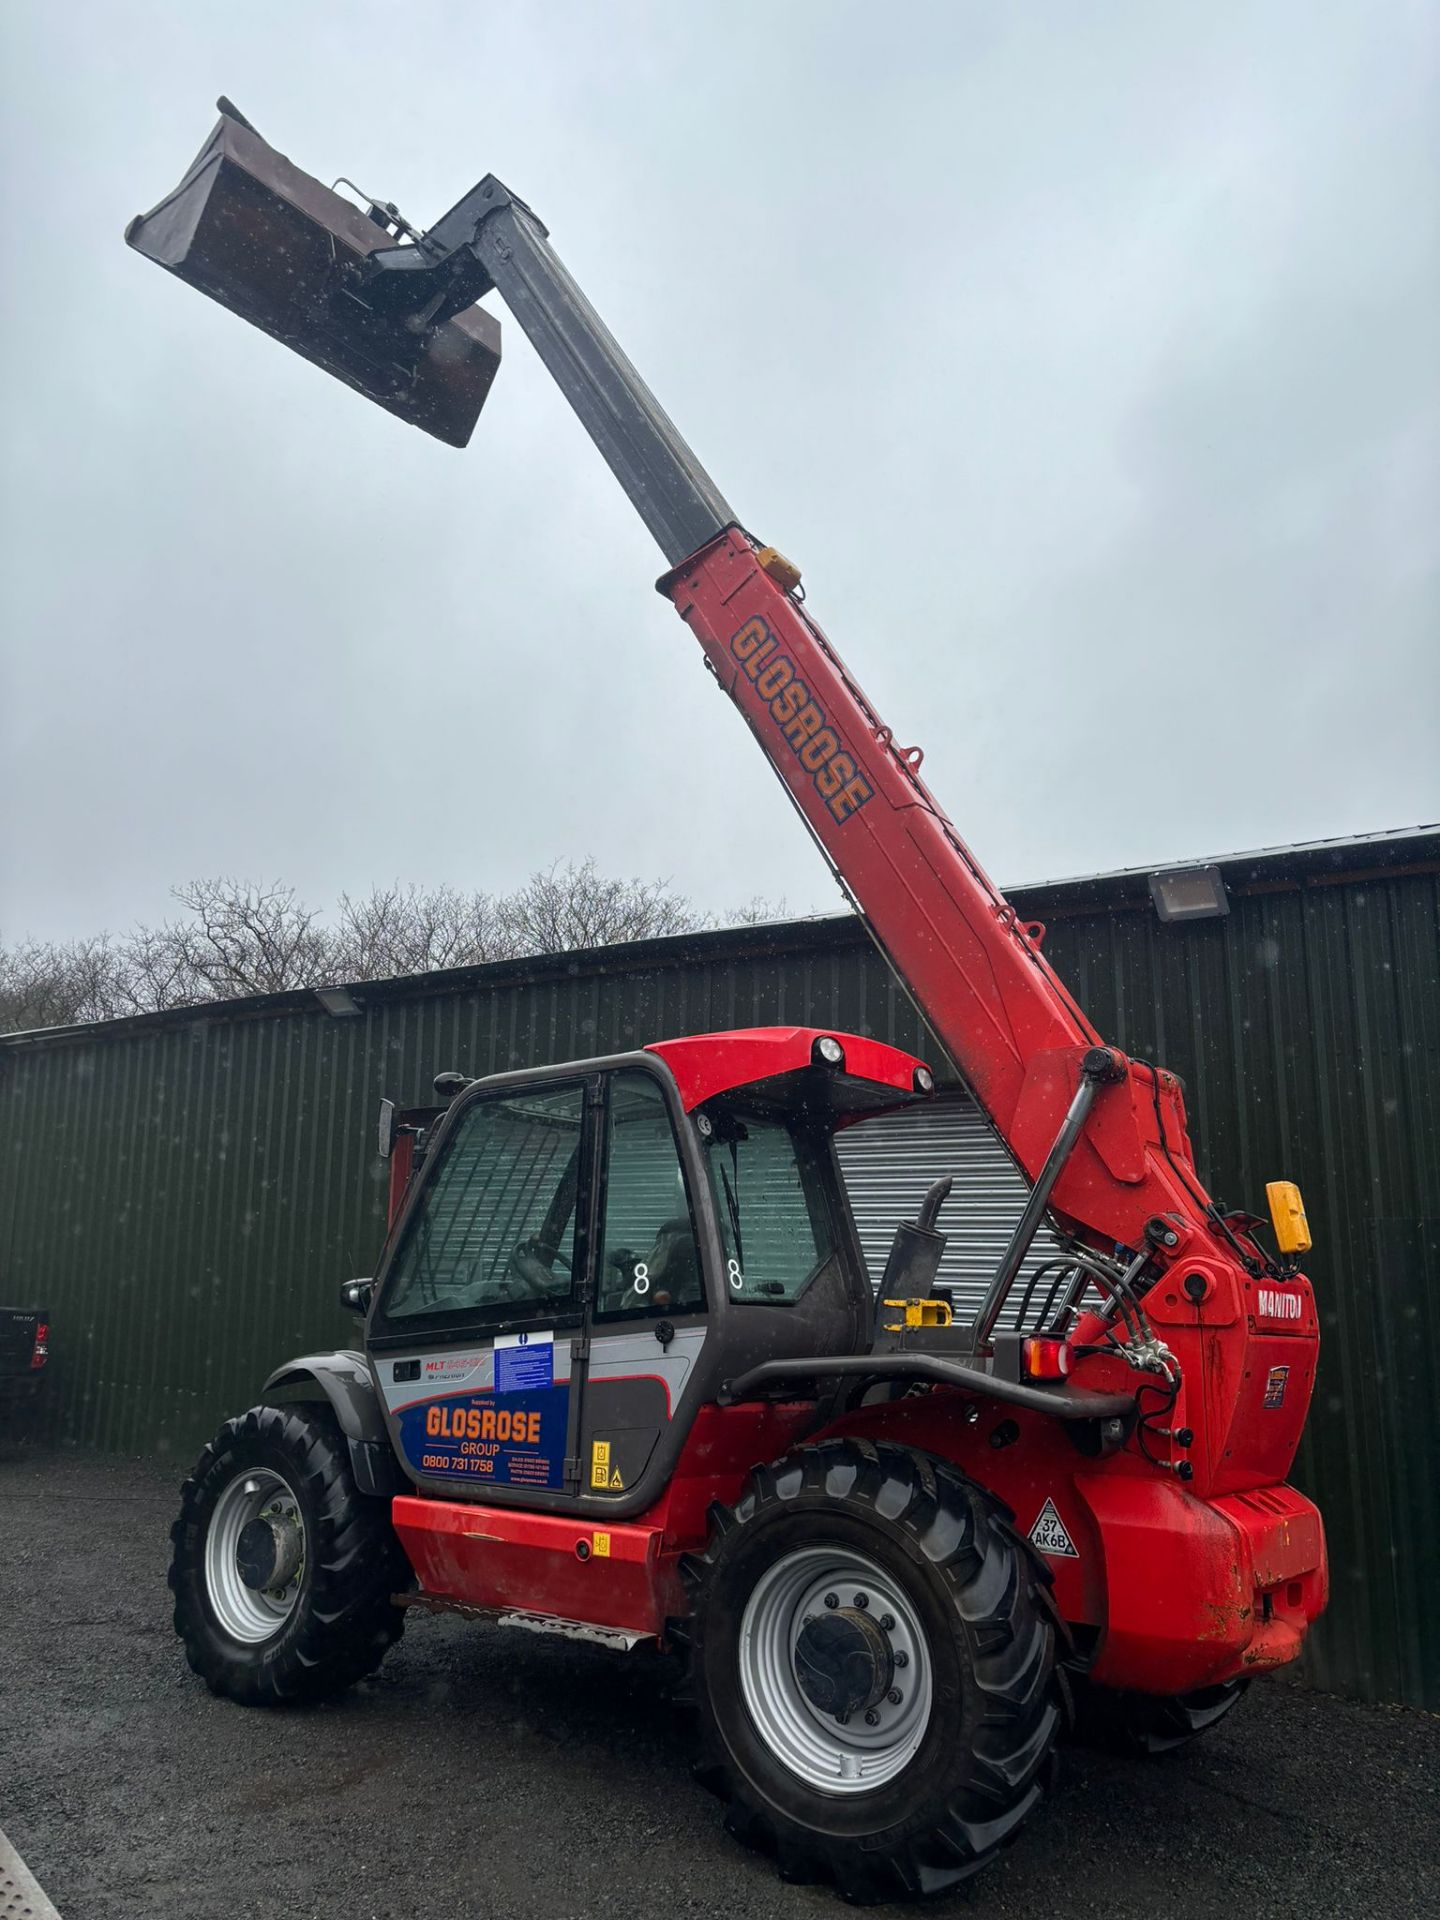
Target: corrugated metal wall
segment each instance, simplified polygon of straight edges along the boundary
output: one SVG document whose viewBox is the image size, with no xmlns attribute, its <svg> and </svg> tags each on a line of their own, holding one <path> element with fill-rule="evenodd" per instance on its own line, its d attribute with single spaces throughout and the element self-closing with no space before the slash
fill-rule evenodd
<svg viewBox="0 0 1440 1920">
<path fill-rule="evenodd" d="M 938 1222 L 948 1238 L 939 1270 L 939 1286 L 948 1289 L 956 1318 L 975 1318 L 1029 1195 L 1027 1180 L 1003 1149 L 975 1101 L 959 1090 L 940 1094 L 924 1107 L 903 1108 L 845 1129 L 835 1142 L 872 1283 L 879 1286 L 898 1220 L 914 1219 L 929 1184 L 942 1173 L 954 1176 L 955 1186 Z M 1062 1247 L 1047 1223 L 1038 1233 L 998 1325 L 1015 1326 L 1031 1275 Z"/>
<path fill-rule="evenodd" d="M 933 1056 L 910 1007 L 878 959 L 845 923 L 665 943 L 648 952 L 375 992 L 359 1018 L 332 1018 L 304 996 L 235 1018 L 209 1014 L 0 1048 L 0 1295 L 49 1305 L 55 1315 L 53 1401 L 71 1440 L 121 1449 L 168 1449 L 184 1461 L 223 1413 L 251 1402 L 265 1370 L 290 1354 L 354 1337 L 333 1300 L 340 1279 L 370 1271 L 382 1232 L 384 1172 L 371 1144 L 378 1097 L 421 1103 L 438 1068 L 483 1072 L 618 1049 L 659 1036 L 756 1023 L 804 1021 L 863 1031 Z M 1183 1074 L 1202 1168 L 1227 1203 L 1260 1203 L 1266 1177 L 1298 1178 L 1309 1202 L 1326 1347 L 1299 1479 L 1323 1504 L 1330 1532 L 1336 1593 L 1308 1665 L 1315 1682 L 1369 1698 L 1440 1707 L 1440 1638 L 1433 1599 L 1440 1577 L 1440 908 L 1435 873 L 1403 872 L 1319 885 L 1271 875 L 1235 897 L 1229 919 L 1167 929 L 1133 893 L 1084 908 L 1029 892 L 1014 896 L 1023 914 L 1051 919 L 1046 949 L 1106 1037 Z"/>
</svg>

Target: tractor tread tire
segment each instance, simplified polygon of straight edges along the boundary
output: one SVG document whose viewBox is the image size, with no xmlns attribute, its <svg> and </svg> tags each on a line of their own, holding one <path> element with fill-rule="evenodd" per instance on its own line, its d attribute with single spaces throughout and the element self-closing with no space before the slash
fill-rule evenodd
<svg viewBox="0 0 1440 1920">
<path fill-rule="evenodd" d="M 1086 1683 L 1079 1689 L 1078 1734 L 1083 1742 L 1131 1755 L 1159 1756 L 1187 1748 L 1235 1710 L 1251 1682 L 1246 1677 L 1182 1695 L 1167 1697 L 1112 1691 Z"/>
<path fill-rule="evenodd" d="M 358 1493 L 344 1440 L 328 1408 L 256 1406 L 222 1424 L 182 1487 L 180 1512 L 170 1532 L 173 1550 L 168 1582 L 174 1597 L 173 1622 L 191 1667 L 215 1693 L 252 1706 L 295 1704 L 327 1698 L 374 1671 L 403 1630 L 406 1615 L 391 1597 L 414 1581 L 389 1520 L 389 1502 Z M 305 1520 L 306 1568 L 297 1604 L 276 1635 L 255 1644 L 241 1644 L 225 1633 L 213 1613 L 206 1589 L 204 1554 L 208 1523 L 221 1493 L 237 1474 L 258 1467 L 273 1467 L 292 1485 Z"/>
<path fill-rule="evenodd" d="M 1052 1782 L 1055 1744 L 1065 1717 L 1049 1571 L 998 1500 L 938 1457 L 892 1444 L 837 1438 L 802 1448 L 753 1474 L 734 1508 L 712 1508 L 710 1545 L 682 1566 L 693 1592 L 692 1669 L 703 1742 L 697 1777 L 728 1803 L 727 1826 L 742 1842 L 773 1854 L 784 1880 L 830 1882 L 854 1904 L 944 1893 L 969 1879 L 1017 1834 Z M 935 1694 L 930 1725 L 914 1758 L 893 1781 L 848 1803 L 869 1802 L 873 1829 L 838 1831 L 834 1797 L 807 1788 L 764 1749 L 742 1702 L 733 1656 L 751 1564 L 768 1554 L 771 1562 L 806 1539 L 817 1523 L 845 1527 L 852 1546 L 870 1537 L 872 1557 L 909 1576 L 912 1601 L 930 1611 Z M 942 1639 L 956 1649 L 947 1696 Z"/>
</svg>

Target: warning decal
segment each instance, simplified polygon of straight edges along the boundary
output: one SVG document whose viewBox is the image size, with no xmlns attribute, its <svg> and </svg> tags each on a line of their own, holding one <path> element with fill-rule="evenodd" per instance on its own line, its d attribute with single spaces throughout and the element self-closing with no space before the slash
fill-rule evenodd
<svg viewBox="0 0 1440 1920">
<path fill-rule="evenodd" d="M 1263 1402 L 1263 1407 L 1268 1410 L 1278 1409 L 1284 1405 L 1290 1367 L 1286 1364 L 1271 1367 L 1267 1373 Z"/>
<path fill-rule="evenodd" d="M 1054 1557 L 1079 1558 L 1078 1552 L 1063 1523 L 1052 1499 L 1047 1498 L 1029 1534 L 1029 1538 L 1041 1553 Z"/>
<path fill-rule="evenodd" d="M 548 1331 L 497 1337 L 494 1343 L 495 1391 L 500 1394 L 549 1390 L 554 1387 L 554 1334 Z"/>
</svg>

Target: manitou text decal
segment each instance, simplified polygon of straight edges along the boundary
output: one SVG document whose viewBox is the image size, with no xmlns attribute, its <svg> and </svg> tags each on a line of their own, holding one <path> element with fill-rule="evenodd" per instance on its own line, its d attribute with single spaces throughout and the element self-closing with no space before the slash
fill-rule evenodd
<svg viewBox="0 0 1440 1920">
<path fill-rule="evenodd" d="M 731 650 L 782 730 L 784 739 L 807 772 L 836 822 L 845 821 L 872 797 L 873 789 L 842 745 L 839 736 L 785 654 L 765 619 L 755 616 L 732 637 Z"/>
<path fill-rule="evenodd" d="M 1301 1295 L 1281 1292 L 1261 1287 L 1258 1291 L 1259 1311 L 1270 1318 L 1297 1320 L 1303 1318 L 1303 1304 Z"/>
</svg>

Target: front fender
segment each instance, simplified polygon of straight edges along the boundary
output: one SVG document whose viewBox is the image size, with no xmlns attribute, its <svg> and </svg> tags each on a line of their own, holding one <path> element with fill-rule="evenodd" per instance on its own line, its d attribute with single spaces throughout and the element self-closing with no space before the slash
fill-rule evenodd
<svg viewBox="0 0 1440 1920">
<path fill-rule="evenodd" d="M 357 1489 L 363 1494 L 386 1498 L 409 1489 L 409 1483 L 395 1459 L 385 1427 L 382 1410 L 363 1355 L 359 1351 L 341 1350 L 298 1356 L 274 1371 L 265 1382 L 264 1395 L 271 1404 L 329 1403 L 346 1440 Z"/>
</svg>

